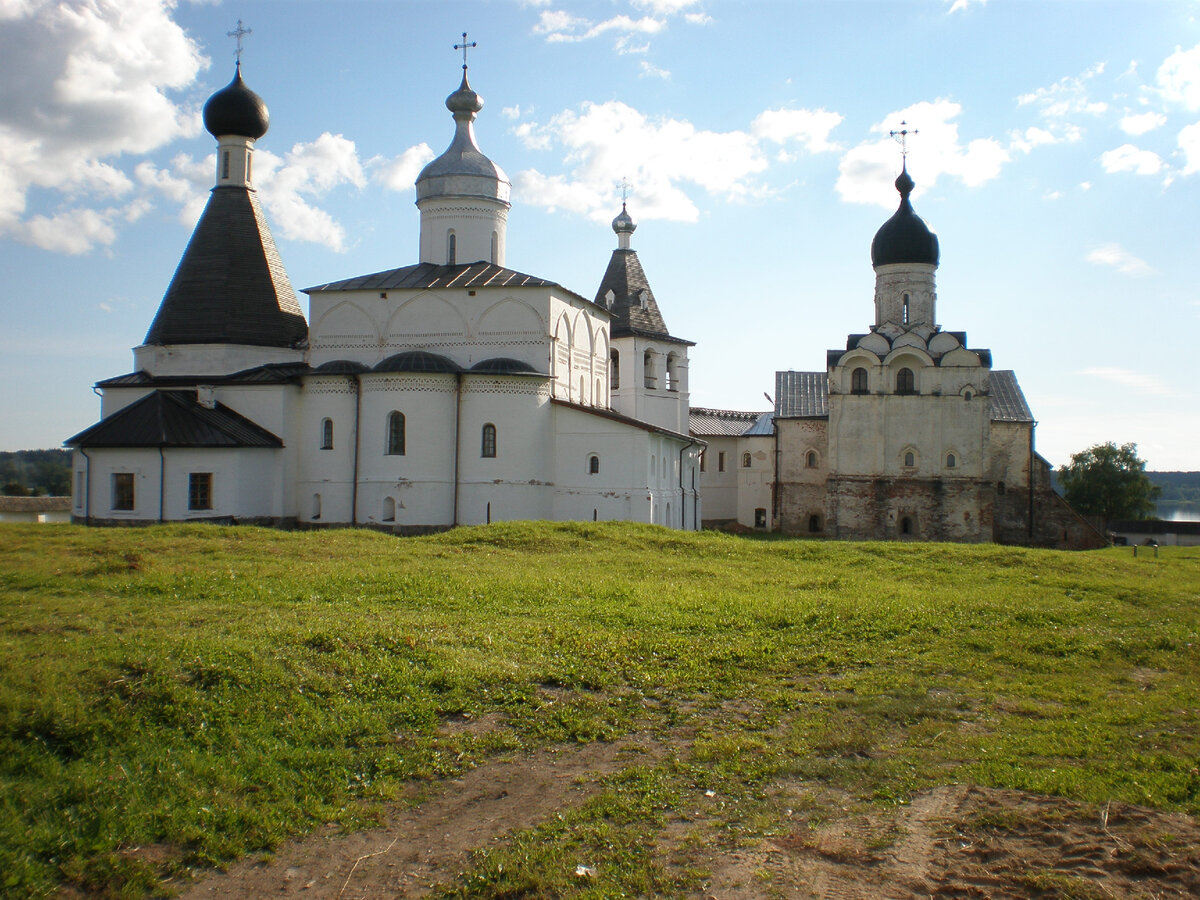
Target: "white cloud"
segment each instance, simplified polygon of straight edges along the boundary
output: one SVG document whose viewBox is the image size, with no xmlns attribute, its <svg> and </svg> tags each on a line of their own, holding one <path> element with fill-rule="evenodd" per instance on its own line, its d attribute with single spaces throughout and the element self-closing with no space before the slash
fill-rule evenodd
<svg viewBox="0 0 1200 900">
<path fill-rule="evenodd" d="M 634 34 L 655 34 L 667 27 L 664 20 L 648 16 L 637 19 L 624 15 L 619 15 L 597 23 L 585 18 L 572 16 L 564 11 L 543 11 L 540 16 L 538 24 L 533 28 L 534 34 L 544 34 L 549 43 L 580 42 L 592 39 L 611 32 L 617 32 L 619 37 Z"/>
<path fill-rule="evenodd" d="M 981 6 L 986 5 L 987 0 L 945 0 L 953 3 L 948 13 L 967 10 L 974 2 Z"/>
<path fill-rule="evenodd" d="M 1101 165 L 1107 173 L 1131 172 L 1141 175 L 1151 175 L 1156 174 L 1164 168 L 1161 158 L 1154 152 L 1140 149 L 1131 144 L 1126 144 L 1114 149 L 1104 152 L 1100 158 Z"/>
<path fill-rule="evenodd" d="M 647 9 L 655 15 L 666 16 L 677 14 L 697 4 L 700 0 L 633 0 L 633 5 L 642 9 Z"/>
<path fill-rule="evenodd" d="M 1167 120 L 1166 116 L 1156 112 L 1147 112 L 1139 114 L 1130 114 L 1123 117 L 1120 121 L 1119 125 L 1122 131 L 1132 136 L 1139 136 L 1163 126 Z"/>
<path fill-rule="evenodd" d="M 400 155 L 389 160 L 378 157 L 369 161 L 367 166 L 371 171 L 371 180 L 395 191 L 406 191 L 413 188 L 414 183 L 422 168 L 435 157 L 428 144 L 422 143 L 406 150 Z"/>
<path fill-rule="evenodd" d="M 1163 97 L 1168 101 L 1179 104 L 1190 110 L 1200 109 L 1200 45 L 1185 51 L 1179 48 L 1161 64 L 1157 72 L 1156 80 Z"/>
<path fill-rule="evenodd" d="M 643 60 L 640 65 L 640 72 L 639 77 L 654 77 L 666 80 L 670 78 L 671 73 L 667 70 L 655 66 L 647 61 Z"/>
<path fill-rule="evenodd" d="M 1170 393 L 1165 382 L 1155 376 L 1126 369 L 1114 367 L 1099 367 L 1082 370 L 1078 374 L 1085 376 L 1098 378 L 1146 393 L 1166 396 Z"/>
<path fill-rule="evenodd" d="M 1184 176 L 1200 171 L 1200 122 L 1182 128 L 1178 135 L 1177 142 L 1185 157 Z"/>
<path fill-rule="evenodd" d="M 199 130 L 198 111 L 181 106 L 169 94 L 191 84 L 207 63 L 190 37 L 170 18 L 171 0 L 94 0 L 88 3 L 9 2 L 0 6 L 4 29 L 0 59 L 0 84 L 5 84 L 4 103 L 0 108 L 0 233 L 58 252 L 79 253 L 114 242 L 121 211 L 86 208 L 95 200 L 125 195 L 134 186 L 130 178 L 106 160 L 146 153 Z M 50 215 L 40 214 L 25 219 L 28 192 L 35 187 L 59 195 L 65 207 Z"/>
<path fill-rule="evenodd" d="M 1101 62 L 1077 76 L 1066 76 L 1055 83 L 1018 96 L 1017 101 L 1019 106 L 1036 105 L 1039 109 L 1039 114 L 1045 118 L 1053 120 L 1063 120 L 1070 116 L 1078 114 L 1097 116 L 1108 111 L 1108 103 L 1101 101 L 1093 101 L 1088 98 L 1088 83 L 1104 72 L 1105 65 Z"/>
<path fill-rule="evenodd" d="M 1139 276 L 1152 274 L 1155 270 L 1143 260 L 1130 253 L 1116 243 L 1109 243 L 1096 248 L 1087 254 L 1086 260 L 1094 264 L 1110 267 L 1123 274 Z"/>
<path fill-rule="evenodd" d="M 689 13 L 684 16 L 685 21 L 693 25 L 705 26 L 710 24 L 714 21 L 712 17 L 705 13 Z"/>
<path fill-rule="evenodd" d="M 506 118 L 513 120 L 520 118 L 522 110 L 519 104 L 516 105 L 501 108 L 501 114 Z"/>
<path fill-rule="evenodd" d="M 566 111 L 553 117 L 546 125 L 530 128 L 520 135 L 528 146 L 544 149 L 560 145 L 571 171 L 567 176 L 547 176 L 535 170 L 520 171 L 514 180 L 514 190 L 522 201 L 552 209 L 565 208 L 604 222 L 612 216 L 614 177 L 627 175 L 637 187 L 636 204 L 638 218 L 695 221 L 700 215 L 696 205 L 683 188 L 696 186 L 711 194 L 733 199 L 755 196 L 761 190 L 752 179 L 769 165 L 756 136 L 746 131 L 715 132 L 700 130 L 689 122 L 676 119 L 651 119 L 619 100 L 602 103 L 584 103 L 580 112 Z"/>
<path fill-rule="evenodd" d="M 1069 136 L 1060 137 L 1045 129 L 1036 126 L 1032 126 L 1022 131 L 1014 131 L 1010 138 L 1010 149 L 1016 152 L 1029 153 L 1038 146 L 1054 144 L 1073 139 Z"/>
<path fill-rule="evenodd" d="M 795 141 L 812 153 L 839 149 L 838 145 L 829 141 L 830 133 L 845 119 L 841 114 L 820 109 L 815 110 L 801 109 L 778 109 L 761 112 L 751 123 L 752 133 L 759 138 L 781 144 Z"/>
<path fill-rule="evenodd" d="M 893 185 L 899 160 L 899 149 L 888 133 L 903 121 L 917 124 L 919 136 L 910 143 L 909 170 L 917 184 L 917 193 L 932 187 L 942 175 L 957 178 L 970 187 L 978 186 L 999 176 L 1002 166 L 1011 158 L 1008 151 L 994 138 L 976 138 L 963 145 L 960 140 L 957 123 L 951 121 L 960 115 L 962 108 L 958 103 L 944 99 L 931 102 L 923 101 L 890 114 L 871 129 L 881 135 L 878 139 L 861 143 L 846 153 L 840 164 L 836 190 L 846 202 L 874 204 L 890 208 L 897 202 Z"/>
</svg>

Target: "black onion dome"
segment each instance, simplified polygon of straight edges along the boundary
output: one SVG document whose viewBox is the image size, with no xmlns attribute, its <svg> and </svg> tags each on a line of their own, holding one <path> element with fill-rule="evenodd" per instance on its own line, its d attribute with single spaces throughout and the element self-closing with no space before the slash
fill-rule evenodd
<svg viewBox="0 0 1200 900">
<path fill-rule="evenodd" d="M 257 140 L 267 132 L 269 125 L 269 113 L 266 105 L 260 96 L 246 86 L 240 74 L 240 64 L 238 64 L 233 80 L 225 87 L 213 94 L 206 103 L 203 110 L 203 118 L 206 129 L 215 137 L 226 135 L 238 135 Z"/>
<path fill-rule="evenodd" d="M 901 196 L 901 203 L 895 214 L 881 226 L 874 237 L 871 247 L 872 266 L 878 266 L 893 264 L 926 264 L 936 266 L 939 260 L 939 243 L 936 235 L 914 211 L 909 198 L 915 184 L 905 168 L 894 183 Z"/>
</svg>

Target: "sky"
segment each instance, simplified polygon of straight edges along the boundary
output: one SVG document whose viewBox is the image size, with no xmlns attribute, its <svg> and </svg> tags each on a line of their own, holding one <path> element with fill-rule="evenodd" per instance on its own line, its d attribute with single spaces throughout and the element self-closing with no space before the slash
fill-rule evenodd
<svg viewBox="0 0 1200 900">
<path fill-rule="evenodd" d="M 1037 420 L 1037 450 L 1057 467 L 1096 442 L 1136 443 L 1150 470 L 1200 470 L 1200 379 L 1195 376 L 1200 297 L 1195 274 L 1200 202 L 1200 0 L 887 0 L 474 0 L 244 0 L 0 0 L 0 450 L 52 447 L 99 419 L 95 382 L 132 371 L 132 348 L 142 342 L 214 181 L 215 142 L 200 124 L 202 103 L 233 76 L 238 20 L 244 23 L 242 75 L 270 108 L 270 131 L 257 143 L 254 174 L 282 258 L 296 289 L 414 263 L 419 249 L 413 178 L 449 142 L 454 128 L 443 99 L 458 86 L 463 56 L 452 47 L 468 32 L 471 85 L 486 101 L 475 127 L 480 147 L 513 181 L 506 264 L 592 298 L 617 241 L 609 224 L 620 210 L 623 179 L 638 230 L 632 238 L 671 333 L 693 341 L 689 374 L 693 406 L 769 410 L 775 370 L 823 370 L 826 352 L 873 324 L 872 236 L 896 207 L 900 148 L 888 133 L 905 127 L 915 209 L 939 235 L 938 324 L 991 351 L 995 369 L 1014 369 Z"/>
</svg>

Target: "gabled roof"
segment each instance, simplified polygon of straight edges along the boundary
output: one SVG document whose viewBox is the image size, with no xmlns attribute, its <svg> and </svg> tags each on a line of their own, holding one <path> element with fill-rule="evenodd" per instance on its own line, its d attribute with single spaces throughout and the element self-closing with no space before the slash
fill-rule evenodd
<svg viewBox="0 0 1200 900">
<path fill-rule="evenodd" d="M 744 436 L 756 431 L 762 417 L 767 417 L 768 430 L 762 433 L 771 434 L 770 423 L 772 413 L 766 413 L 693 407 L 689 411 L 689 430 L 693 435 L 712 437 Z"/>
<path fill-rule="evenodd" d="M 990 373 L 989 388 L 992 421 L 1022 422 L 1033 423 L 1034 418 L 1018 383 L 1015 374 L 1012 370 L 994 370 Z"/>
<path fill-rule="evenodd" d="M 204 344 L 210 343 L 281 347 L 294 347 L 306 339 L 309 330 L 271 235 L 255 191 L 242 186 L 221 186 L 214 188 L 143 343 L 153 345 Z"/>
<path fill-rule="evenodd" d="M 777 371 L 775 391 L 775 416 L 779 418 L 818 418 L 827 417 L 829 413 L 828 384 L 828 376 L 826 372 Z"/>
<path fill-rule="evenodd" d="M 197 402 L 195 392 L 158 390 L 153 392 L 63 442 L 69 446 L 85 447 L 257 447 L 276 448 L 284 446 L 280 438 L 236 412 L 218 403 L 210 408 Z"/>
<path fill-rule="evenodd" d="M 98 382 L 100 388 L 150 386 L 166 388 L 174 387 L 179 389 L 200 384 L 270 384 L 296 382 L 303 376 L 316 373 L 306 362 L 288 362 L 261 365 L 227 375 L 187 375 L 153 376 L 143 370 L 114 377 Z"/>
<path fill-rule="evenodd" d="M 485 262 L 481 261 L 467 264 L 445 265 L 422 263 L 350 278 L 303 289 L 308 294 L 326 291 L 372 290 L 384 291 L 391 290 L 445 288 L 536 287 L 554 287 L 586 300 L 555 282 Z"/>
<path fill-rule="evenodd" d="M 68 496 L 32 496 L 28 497 L 8 496 L 0 496 L 0 512 L 17 513 L 30 513 L 70 511 L 72 498 Z"/>
<path fill-rule="evenodd" d="M 660 434 L 685 441 L 700 444 L 706 443 L 701 439 L 634 418 L 606 409 L 584 405 L 556 398 L 551 398 L 551 404 L 568 408 L 587 414 L 628 425 L 648 432 Z"/>
<path fill-rule="evenodd" d="M 612 339 L 636 335 L 668 340 L 689 345 L 695 343 L 671 336 L 659 309 L 635 250 L 618 248 L 614 251 L 596 294 L 594 303 L 609 310 L 612 317 L 610 332 Z M 609 304 L 606 296 L 611 289 L 614 300 Z M 641 296 L 644 291 L 646 300 L 643 305 Z"/>
</svg>

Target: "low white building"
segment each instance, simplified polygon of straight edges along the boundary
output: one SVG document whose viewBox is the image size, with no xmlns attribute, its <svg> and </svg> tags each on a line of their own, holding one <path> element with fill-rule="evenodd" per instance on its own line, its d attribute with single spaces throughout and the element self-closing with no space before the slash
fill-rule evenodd
<svg viewBox="0 0 1200 900">
<path fill-rule="evenodd" d="M 102 381 L 102 421 L 67 441 L 75 450 L 74 519 L 104 524 L 203 519 L 294 525 L 363 525 L 408 532 L 508 519 L 631 520 L 692 529 L 701 523 L 698 466 L 703 443 L 687 435 L 687 342 L 669 334 L 629 239 L 635 227 L 625 208 L 612 224 L 619 242 L 593 301 L 556 283 L 507 268 L 505 254 L 510 181 L 478 148 L 472 128 L 483 101 L 466 80 L 446 100 L 456 128 L 448 149 L 424 169 L 415 183 L 421 216 L 418 263 L 312 287 L 307 322 L 271 237 L 251 179 L 254 146 L 269 125 L 265 103 L 241 81 L 240 65 L 233 81 L 207 102 L 204 123 L 218 141 L 217 183 L 129 374 Z"/>
<path fill-rule="evenodd" d="M 690 434 L 707 442 L 700 461 L 700 481 L 704 504 L 703 526 L 726 529 L 774 530 L 778 524 L 773 514 L 773 495 L 775 479 L 775 433 L 772 412 L 749 412 L 693 407 L 690 412 Z"/>
</svg>

